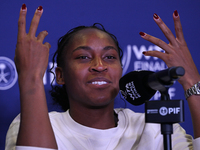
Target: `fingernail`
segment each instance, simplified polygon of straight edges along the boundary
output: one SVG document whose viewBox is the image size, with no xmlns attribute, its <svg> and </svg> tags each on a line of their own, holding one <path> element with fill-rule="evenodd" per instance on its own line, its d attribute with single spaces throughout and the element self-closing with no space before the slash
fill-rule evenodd
<svg viewBox="0 0 200 150">
<path fill-rule="evenodd" d="M 48 31 L 46 30 L 43 31 L 46 32 L 48 35 Z"/>
<path fill-rule="evenodd" d="M 141 52 L 145 55 L 146 53 L 146 51 Z"/>
<path fill-rule="evenodd" d="M 147 35 L 143 32 L 140 32 L 138 33 L 142 36 L 143 36 Z"/>
<path fill-rule="evenodd" d="M 22 5 L 21 9 L 24 10 L 26 10 L 26 4 L 22 4 Z"/>
<path fill-rule="evenodd" d="M 42 11 L 43 7 L 41 6 L 40 5 L 37 9 L 37 10 Z"/>
<path fill-rule="evenodd" d="M 155 19 L 159 19 L 159 17 L 155 12 L 153 16 Z"/>
<path fill-rule="evenodd" d="M 175 10 L 174 13 L 175 16 L 177 17 L 179 15 L 177 10 Z"/>
</svg>

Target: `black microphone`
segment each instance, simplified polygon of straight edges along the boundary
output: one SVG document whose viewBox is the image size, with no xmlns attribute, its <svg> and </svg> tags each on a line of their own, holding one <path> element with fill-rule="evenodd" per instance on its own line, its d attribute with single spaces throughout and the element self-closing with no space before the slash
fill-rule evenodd
<svg viewBox="0 0 200 150">
<path fill-rule="evenodd" d="M 158 89 L 158 91 L 162 90 L 165 85 L 169 86 L 173 84 L 173 81 L 177 79 L 181 76 L 183 76 L 185 71 L 184 70 L 182 67 L 169 67 L 171 68 L 154 73 L 156 72 L 142 70 L 138 71 L 133 71 L 125 75 L 120 79 L 119 84 L 120 89 L 121 93 L 126 100 L 130 103 L 134 105 L 140 105 L 144 103 L 150 99 L 155 94 Z"/>
</svg>

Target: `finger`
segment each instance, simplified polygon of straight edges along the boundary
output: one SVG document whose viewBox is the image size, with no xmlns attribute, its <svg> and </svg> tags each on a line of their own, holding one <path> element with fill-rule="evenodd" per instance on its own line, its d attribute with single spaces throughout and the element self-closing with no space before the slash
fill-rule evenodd
<svg viewBox="0 0 200 150">
<path fill-rule="evenodd" d="M 41 42 L 42 44 L 44 39 L 48 34 L 48 32 L 47 31 L 43 31 L 39 33 L 37 37 L 37 40 Z"/>
<path fill-rule="evenodd" d="M 176 9 L 173 14 L 174 23 L 176 36 L 178 41 L 183 42 L 185 42 L 184 35 L 183 36 L 182 26 L 180 21 L 180 17 Z"/>
<path fill-rule="evenodd" d="M 142 53 L 146 56 L 148 56 L 157 57 L 161 59 L 165 62 L 166 58 L 167 58 L 168 54 L 158 51 L 145 51 Z"/>
<path fill-rule="evenodd" d="M 37 29 L 41 16 L 43 12 L 43 10 L 42 6 L 39 6 L 36 10 L 32 20 L 31 23 L 30 27 L 29 32 L 28 34 L 32 37 L 36 37 L 35 36 Z"/>
<path fill-rule="evenodd" d="M 27 8 L 25 4 L 23 4 L 20 10 L 20 13 L 18 21 L 18 40 L 23 37 L 26 33 L 26 20 Z"/>
<path fill-rule="evenodd" d="M 167 39 L 168 39 L 169 43 L 173 45 L 174 46 L 178 46 L 178 44 L 176 40 L 176 39 L 171 31 L 162 20 L 157 14 L 154 14 L 153 16 L 154 20 L 164 34 Z"/>
<path fill-rule="evenodd" d="M 46 42 L 44 44 L 49 50 L 51 47 L 50 43 Z"/>
<path fill-rule="evenodd" d="M 172 51 L 168 44 L 163 41 L 160 39 L 150 35 L 143 32 L 138 33 L 140 34 L 142 38 L 158 46 L 162 49 L 168 53 L 170 53 Z"/>
</svg>

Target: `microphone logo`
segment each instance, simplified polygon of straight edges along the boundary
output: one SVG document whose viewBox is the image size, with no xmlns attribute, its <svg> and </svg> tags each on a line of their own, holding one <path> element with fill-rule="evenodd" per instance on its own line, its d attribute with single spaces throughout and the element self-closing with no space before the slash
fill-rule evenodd
<svg viewBox="0 0 200 150">
<path fill-rule="evenodd" d="M 129 94 L 129 97 L 133 100 L 134 100 L 141 97 L 142 96 L 138 93 L 134 84 L 134 81 L 132 81 L 128 83 L 125 85 L 125 91 L 120 90 L 122 91 L 121 92 L 125 99 L 126 99 Z"/>
</svg>

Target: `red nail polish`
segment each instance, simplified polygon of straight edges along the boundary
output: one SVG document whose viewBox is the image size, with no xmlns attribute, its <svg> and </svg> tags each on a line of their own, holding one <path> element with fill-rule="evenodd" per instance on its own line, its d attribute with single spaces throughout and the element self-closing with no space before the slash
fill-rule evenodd
<svg viewBox="0 0 200 150">
<path fill-rule="evenodd" d="M 43 7 L 41 6 L 40 5 L 37 9 L 37 10 L 42 11 Z"/>
<path fill-rule="evenodd" d="M 153 16 L 155 19 L 159 19 L 159 17 L 155 12 Z"/>
<path fill-rule="evenodd" d="M 141 52 L 145 55 L 146 53 L 146 51 Z"/>
<path fill-rule="evenodd" d="M 145 36 L 145 33 L 144 32 L 140 32 L 139 33 L 141 36 Z"/>
<path fill-rule="evenodd" d="M 178 11 L 176 10 L 175 9 L 174 14 L 177 18 L 178 14 Z"/>
<path fill-rule="evenodd" d="M 23 9 L 21 10 L 25 10 L 26 9 L 26 5 L 24 3 L 21 8 Z"/>
</svg>

